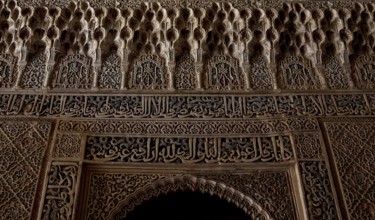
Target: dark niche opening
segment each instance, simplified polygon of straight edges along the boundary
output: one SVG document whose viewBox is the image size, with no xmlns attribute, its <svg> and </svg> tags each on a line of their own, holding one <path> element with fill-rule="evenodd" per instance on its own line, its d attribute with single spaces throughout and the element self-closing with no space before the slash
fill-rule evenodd
<svg viewBox="0 0 375 220">
<path fill-rule="evenodd" d="M 126 220 L 143 220 L 152 219 L 175 220 L 251 220 L 251 217 L 241 209 L 223 199 L 221 199 L 217 196 L 212 196 L 208 194 L 193 192 L 172 192 L 144 202 L 127 215 Z"/>
</svg>

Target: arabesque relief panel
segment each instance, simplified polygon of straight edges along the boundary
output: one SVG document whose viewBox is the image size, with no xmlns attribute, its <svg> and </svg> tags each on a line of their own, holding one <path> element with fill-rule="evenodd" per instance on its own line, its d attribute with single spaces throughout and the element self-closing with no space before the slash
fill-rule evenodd
<svg viewBox="0 0 375 220">
<path fill-rule="evenodd" d="M 2 219 L 27 219 L 34 218 L 37 213 L 38 207 L 41 199 L 42 185 L 43 177 L 45 173 L 46 165 L 45 160 L 48 156 L 50 135 L 53 123 L 51 120 L 15 119 L 8 119 L 0 118 L 0 183 L 1 187 L 0 194 L 0 215 Z"/>
<path fill-rule="evenodd" d="M 375 143 L 374 141 L 375 135 L 374 131 L 375 127 L 375 121 L 372 119 L 363 119 L 361 120 L 356 120 L 328 121 L 324 123 L 325 128 L 329 139 L 330 147 L 334 158 L 333 158 L 332 162 L 337 170 L 339 181 L 339 186 L 342 190 L 343 202 L 345 202 L 347 211 L 351 219 L 371 219 L 375 218 L 375 177 L 374 173 Z"/>
<path fill-rule="evenodd" d="M 374 133 L 375 127 L 375 65 L 375 3 L 371 1 L 318 1 L 230 0 L 226 2 L 193 0 L 126 1 L 120 0 L 51 0 L 0 0 L 0 217 L 7 219 L 121 219 L 136 206 L 149 199 L 172 191 L 187 190 L 215 194 L 235 204 L 255 219 L 354 219 L 375 219 Z"/>
</svg>

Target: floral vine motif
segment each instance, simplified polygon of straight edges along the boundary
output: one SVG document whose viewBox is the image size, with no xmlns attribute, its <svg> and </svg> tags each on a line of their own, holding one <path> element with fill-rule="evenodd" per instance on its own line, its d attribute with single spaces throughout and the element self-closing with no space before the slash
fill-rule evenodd
<svg viewBox="0 0 375 220">
<path fill-rule="evenodd" d="M 175 73 L 175 78 L 176 84 L 175 82 L 176 89 L 183 90 L 193 90 L 196 88 L 196 84 L 197 80 L 196 78 L 195 61 L 193 57 L 194 56 L 192 56 L 186 52 L 177 60 L 176 68 Z"/>
<path fill-rule="evenodd" d="M 168 71 L 165 62 L 165 60 L 161 59 L 158 55 L 144 54 L 137 59 L 135 63 L 134 70 L 131 76 L 131 83 L 130 88 L 135 89 L 163 89 L 167 88 L 169 76 L 168 78 Z"/>
<path fill-rule="evenodd" d="M 305 197 L 306 203 L 308 207 L 309 217 L 311 219 L 338 219 L 333 196 L 331 186 L 329 180 L 327 169 L 324 161 L 304 161 L 299 163 L 302 179 Z"/>
<path fill-rule="evenodd" d="M 117 206 L 119 202 L 124 200 L 132 193 L 157 180 L 162 177 L 158 176 L 160 175 L 152 174 L 148 175 L 144 174 L 132 174 L 110 173 L 94 173 L 90 175 L 90 188 L 88 192 L 88 196 L 87 213 L 86 219 L 106 219 L 109 215 L 111 210 Z"/>
<path fill-rule="evenodd" d="M 337 56 L 331 56 L 326 58 L 325 66 L 324 67 L 324 71 L 328 87 L 332 89 L 345 89 L 349 88 L 348 77 L 347 71 L 344 68 L 342 64 Z"/>
<path fill-rule="evenodd" d="M 242 69 L 240 68 L 238 60 L 229 56 L 223 55 L 216 55 L 208 61 L 208 68 L 206 76 L 206 85 L 207 89 L 220 90 L 238 90 L 244 88 L 244 82 Z"/>
<path fill-rule="evenodd" d="M 16 78 L 15 66 L 17 61 L 17 58 L 9 54 L 1 53 L 0 56 L 0 88 L 9 88 L 13 87 L 15 82 Z"/>
<path fill-rule="evenodd" d="M 282 59 L 280 67 L 280 72 L 282 79 L 284 89 L 298 89 L 302 90 L 311 89 L 319 89 L 320 85 L 319 79 L 315 74 L 310 61 L 298 56 L 289 56 Z"/>
<path fill-rule="evenodd" d="M 375 56 L 359 56 L 354 62 L 355 71 L 354 74 L 357 84 L 358 88 L 368 89 L 372 89 L 375 88 Z"/>
<path fill-rule="evenodd" d="M 99 87 L 101 88 L 114 89 L 118 89 L 120 88 L 121 76 L 121 68 L 120 63 L 121 65 L 121 60 L 119 56 L 113 53 L 112 53 L 105 59 L 103 64 L 101 73 L 99 77 Z"/>
<path fill-rule="evenodd" d="M 28 63 L 22 75 L 21 87 L 24 88 L 40 88 L 42 87 L 46 72 L 46 61 L 47 57 L 45 53 L 38 53 L 32 57 Z"/>
<path fill-rule="evenodd" d="M 293 160 L 293 152 L 289 136 L 278 136 L 251 138 L 156 138 L 134 137 L 125 138 L 111 137 L 100 137 L 90 136 L 87 141 L 85 158 L 89 160 L 101 161 L 134 162 L 169 163 L 240 163 L 263 162 L 283 162 Z"/>
<path fill-rule="evenodd" d="M 55 163 L 51 165 L 51 169 L 49 173 L 47 190 L 43 210 L 42 219 L 45 220 L 72 219 L 73 209 L 75 194 L 75 189 L 77 181 L 78 169 L 78 164 L 74 163 Z"/>
<path fill-rule="evenodd" d="M 55 75 L 55 78 L 53 82 L 53 88 L 81 89 L 85 89 L 90 88 L 93 76 L 91 74 L 91 59 L 83 55 L 78 53 L 74 53 L 69 55 L 63 59 Z"/>
<path fill-rule="evenodd" d="M 251 86 L 253 89 L 260 90 L 268 90 L 273 88 L 273 83 L 275 79 L 273 79 L 272 73 L 267 62 L 265 57 L 261 55 L 254 55 L 250 60 L 250 74 L 249 72 L 251 82 Z"/>
<path fill-rule="evenodd" d="M 293 202 L 293 195 L 291 189 L 291 184 L 289 181 L 290 178 L 288 173 L 275 171 L 271 172 L 267 171 L 255 172 L 243 174 L 243 173 L 237 175 L 233 174 L 223 174 L 201 175 L 206 179 L 220 182 L 237 189 L 255 200 L 263 209 L 267 210 L 274 219 L 289 220 L 297 219 Z"/>
</svg>

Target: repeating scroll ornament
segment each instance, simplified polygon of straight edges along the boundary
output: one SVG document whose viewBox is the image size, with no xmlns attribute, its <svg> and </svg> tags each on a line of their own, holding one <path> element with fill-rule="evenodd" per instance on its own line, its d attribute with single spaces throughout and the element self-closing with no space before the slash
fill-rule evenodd
<svg viewBox="0 0 375 220">
<path fill-rule="evenodd" d="M 98 120 L 94 121 L 90 120 L 82 120 L 78 121 L 72 120 L 61 120 L 58 125 L 58 130 L 64 132 L 82 132 L 99 133 L 122 134 L 130 134 L 136 136 L 140 134 L 170 135 L 226 135 L 252 134 L 260 136 L 266 134 L 270 135 L 277 134 L 281 132 L 304 131 L 316 131 L 319 127 L 316 119 L 294 118 L 283 120 L 252 120 L 240 121 L 236 120 L 226 121 L 217 121 L 213 120 L 207 121 L 178 121 L 180 122 L 161 120 L 162 121 L 128 120 Z"/>
<path fill-rule="evenodd" d="M 305 133 L 303 134 L 299 134 L 295 135 L 295 143 L 297 151 L 297 158 L 300 159 L 323 159 L 323 155 L 320 137 L 318 133 Z"/>
<path fill-rule="evenodd" d="M 332 89 L 345 89 L 349 88 L 349 85 L 348 74 L 340 60 L 337 56 L 330 56 L 326 58 L 326 60 L 324 68 L 325 77 L 326 77 L 327 86 Z"/>
<path fill-rule="evenodd" d="M 269 90 L 273 88 L 273 84 L 276 79 L 273 78 L 273 75 L 265 57 L 260 55 L 254 55 L 250 60 L 250 70 L 249 75 L 250 73 L 251 87 L 252 89 L 261 90 Z"/>
<path fill-rule="evenodd" d="M 82 136 L 79 134 L 74 134 L 68 133 L 70 134 L 64 134 L 58 133 L 56 136 L 56 140 L 53 153 L 53 157 L 58 158 L 79 158 L 80 156 L 81 142 Z"/>
<path fill-rule="evenodd" d="M 85 89 L 90 88 L 93 78 L 92 74 L 91 59 L 83 55 L 78 53 L 74 53 L 69 55 L 63 59 L 58 68 L 55 74 L 55 77 L 53 81 L 53 88 L 77 89 Z"/>
<path fill-rule="evenodd" d="M 116 54 L 112 53 L 105 59 L 102 65 L 101 74 L 100 72 L 98 83 L 99 81 L 99 87 L 101 88 L 114 89 L 118 89 L 120 88 L 121 76 L 121 61 L 120 57 Z"/>
<path fill-rule="evenodd" d="M 37 53 L 31 58 L 26 67 L 24 72 L 22 74 L 21 87 L 24 88 L 41 88 L 45 79 L 46 71 L 46 65 L 47 57 L 45 53 Z"/>
<path fill-rule="evenodd" d="M 86 219 L 106 219 L 109 215 L 111 210 L 117 206 L 119 202 L 124 200 L 132 193 L 152 183 L 161 178 L 159 175 L 153 174 L 132 174 L 110 173 L 94 173 L 89 176 L 90 180 L 90 188 L 87 195 L 88 195 L 87 214 Z"/>
<path fill-rule="evenodd" d="M 331 187 L 326 166 L 324 161 L 305 161 L 299 163 L 306 203 L 309 215 L 309 219 L 338 219 Z"/>
<path fill-rule="evenodd" d="M 42 218 L 44 220 L 73 219 L 73 209 L 77 179 L 78 171 L 78 164 L 74 163 L 53 163 L 50 170 L 48 178 L 48 184 L 44 204 Z"/>
<path fill-rule="evenodd" d="M 38 186 L 39 173 L 43 173 L 42 168 L 42 159 L 47 150 L 48 144 L 48 138 L 51 127 L 51 122 L 46 120 L 35 121 L 27 120 L 0 120 L 0 187 L 1 191 L 0 206 L 0 215 L 6 219 L 28 219 L 31 217 L 32 205 L 39 198 L 35 198 L 35 192 Z"/>
<path fill-rule="evenodd" d="M 374 211 L 375 197 L 375 176 L 373 171 L 375 168 L 375 146 L 374 142 L 375 134 L 375 123 L 359 121 L 358 120 L 354 122 L 326 122 L 325 125 L 326 126 L 330 143 L 334 156 L 334 161 L 338 170 L 340 179 L 343 189 L 344 199 L 347 206 L 348 214 L 351 219 L 372 219 L 375 215 Z"/>
<path fill-rule="evenodd" d="M 216 90 L 238 90 L 244 88 L 244 79 L 242 69 L 240 68 L 238 60 L 229 56 L 221 55 L 216 55 L 208 61 L 206 77 L 206 88 Z"/>
<path fill-rule="evenodd" d="M 355 59 L 354 66 L 355 71 L 354 73 L 354 77 L 356 81 L 359 88 L 367 89 L 371 89 L 375 88 L 375 56 L 359 56 L 359 57 Z"/>
<path fill-rule="evenodd" d="M 175 85 L 176 89 L 183 90 L 193 90 L 196 88 L 197 80 L 195 66 L 195 61 L 193 57 L 189 54 L 188 53 L 184 53 L 177 61 L 175 72 Z"/>
<path fill-rule="evenodd" d="M 298 56 L 289 56 L 284 58 L 281 62 L 280 69 L 279 73 L 282 79 L 283 88 L 288 89 L 295 89 L 304 90 L 315 89 L 319 89 L 321 84 L 318 77 L 317 77 L 310 61 Z"/>
<path fill-rule="evenodd" d="M 15 69 L 17 60 L 17 58 L 9 54 L 1 53 L 0 56 L 0 88 L 9 88 L 13 87 L 16 79 L 16 73 Z"/>
<path fill-rule="evenodd" d="M 89 137 L 87 141 L 85 158 L 89 160 L 100 161 L 137 162 L 160 163 L 240 163 L 263 162 L 284 162 L 292 160 L 294 158 L 291 144 L 290 137 L 286 136 L 278 136 L 251 138 L 156 138 L 134 137 L 125 138 L 111 137 L 97 137 L 93 136 Z"/>
<path fill-rule="evenodd" d="M 163 89 L 167 88 L 169 76 L 168 78 L 168 71 L 164 60 L 157 55 L 143 54 L 137 59 L 135 63 L 133 72 L 131 76 L 130 88 L 135 89 Z"/>
</svg>

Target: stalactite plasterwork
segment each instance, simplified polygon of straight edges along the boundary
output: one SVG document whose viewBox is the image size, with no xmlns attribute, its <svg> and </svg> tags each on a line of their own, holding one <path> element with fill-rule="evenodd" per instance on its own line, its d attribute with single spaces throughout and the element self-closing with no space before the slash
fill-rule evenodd
<svg viewBox="0 0 375 220">
<path fill-rule="evenodd" d="M 253 1 L 236 1 L 223 3 L 198 1 L 181 3 L 173 1 L 147 2 L 136 1 L 117 3 L 113 1 L 87 1 L 69 2 L 52 1 L 42 5 L 39 1 L 31 1 L 27 5 L 25 0 L 17 2 L 13 0 L 0 4 L 4 15 L 1 19 L 4 36 L 0 39 L 1 69 L 0 88 L 18 88 L 43 90 L 56 88 L 70 90 L 98 88 L 117 90 L 127 88 L 138 90 L 168 89 L 193 90 L 270 90 L 284 89 L 298 91 L 328 89 L 332 90 L 369 89 L 374 88 L 375 74 L 372 65 L 374 57 L 373 35 L 374 30 L 374 5 L 370 2 L 345 3 L 341 1 L 328 2 L 302 2 L 296 3 L 280 1 L 276 5 L 269 0 L 257 4 Z M 181 85 L 181 80 L 191 85 Z M 107 55 L 112 53 L 116 54 L 116 58 Z M 113 67 L 108 62 L 116 63 Z M 344 7 L 354 8 L 349 10 Z"/>
</svg>

